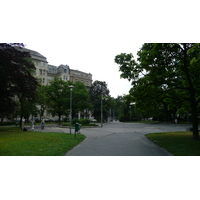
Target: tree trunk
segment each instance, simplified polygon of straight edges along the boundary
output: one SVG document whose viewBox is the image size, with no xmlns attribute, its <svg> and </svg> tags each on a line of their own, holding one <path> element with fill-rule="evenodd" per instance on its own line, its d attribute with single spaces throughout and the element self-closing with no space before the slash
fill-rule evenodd
<svg viewBox="0 0 200 200">
<path fill-rule="evenodd" d="M 198 104 L 196 98 L 196 93 L 195 88 L 193 84 L 192 79 L 190 75 L 188 65 L 189 67 L 189 63 L 187 55 L 187 45 L 185 44 L 183 44 L 184 48 L 184 52 L 183 50 L 184 56 L 184 60 L 183 70 L 185 73 L 189 88 L 190 102 L 192 112 L 192 116 L 193 132 L 193 139 L 198 140 L 199 140 L 198 123 Z"/>
<path fill-rule="evenodd" d="M 58 121 L 60 126 L 61 124 L 61 114 L 59 114 L 59 120 Z"/>
<path fill-rule="evenodd" d="M 5 117 L 1 116 L 1 123 L 3 123 L 4 118 Z"/>
<path fill-rule="evenodd" d="M 193 105 L 192 106 L 192 118 L 193 132 L 193 139 L 198 140 L 199 140 L 199 136 L 198 125 L 198 117 L 197 106 Z"/>
<path fill-rule="evenodd" d="M 18 99 L 20 100 L 20 124 L 19 122 L 20 126 L 21 130 L 23 127 L 22 126 L 23 112 L 23 100 L 22 99 Z"/>
</svg>

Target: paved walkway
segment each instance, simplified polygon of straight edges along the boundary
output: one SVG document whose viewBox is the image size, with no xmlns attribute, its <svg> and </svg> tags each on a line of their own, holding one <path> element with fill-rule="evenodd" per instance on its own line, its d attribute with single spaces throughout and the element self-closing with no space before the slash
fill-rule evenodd
<svg viewBox="0 0 200 200">
<path fill-rule="evenodd" d="M 151 123 L 153 124 L 145 123 L 129 123 L 111 122 L 103 125 L 103 128 L 82 128 L 80 133 L 85 135 L 86 139 L 64 155 L 69 156 L 171 156 L 171 154 L 151 141 L 146 138 L 144 134 L 151 133 L 160 132 L 181 131 L 185 131 L 187 127 L 190 127 L 190 125 L 174 124 L 169 124 Z M 61 128 L 57 126 L 53 125 L 46 125 L 43 131 L 38 124 L 35 128 L 36 131 L 49 132 L 57 132 L 70 133 L 69 128 Z M 74 134 L 74 129 L 72 129 L 72 134 Z"/>
<path fill-rule="evenodd" d="M 186 125 L 164 124 L 160 124 L 130 123 L 110 122 L 112 123 L 106 123 L 103 128 L 90 128 L 82 129 L 80 132 L 88 137 L 85 140 L 75 147 L 70 151 L 66 153 L 66 156 L 171 156 L 171 154 L 164 149 L 159 147 L 159 146 L 147 139 L 144 135 L 148 133 L 157 132 L 182 131 L 186 131 Z"/>
</svg>

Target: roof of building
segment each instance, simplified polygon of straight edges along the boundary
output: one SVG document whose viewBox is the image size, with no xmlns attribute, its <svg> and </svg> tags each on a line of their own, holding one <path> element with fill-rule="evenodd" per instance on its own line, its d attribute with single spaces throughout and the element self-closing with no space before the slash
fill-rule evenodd
<svg viewBox="0 0 200 200">
<path fill-rule="evenodd" d="M 58 66 L 58 68 L 63 67 L 61 68 L 68 69 L 69 69 L 69 66 L 68 65 L 64 65 L 62 64 Z"/>
<path fill-rule="evenodd" d="M 45 57 L 41 54 L 36 51 L 25 48 L 20 48 L 21 50 L 26 52 L 30 52 L 30 54 L 32 58 L 32 59 L 44 62 L 48 63 L 46 59 L 46 57 Z"/>
<path fill-rule="evenodd" d="M 72 69 L 70 69 L 70 71 L 79 72 L 84 74 L 88 74 L 93 75 L 91 73 L 83 72 L 78 70 Z"/>
<path fill-rule="evenodd" d="M 52 65 L 48 64 L 48 67 L 55 68 L 57 69 L 57 66 Z"/>
</svg>

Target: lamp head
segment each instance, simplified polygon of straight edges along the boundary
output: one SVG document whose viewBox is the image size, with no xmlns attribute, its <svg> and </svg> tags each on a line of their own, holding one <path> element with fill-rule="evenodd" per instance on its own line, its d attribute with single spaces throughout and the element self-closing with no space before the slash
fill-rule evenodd
<svg viewBox="0 0 200 200">
<path fill-rule="evenodd" d="M 71 91 L 72 91 L 74 86 L 72 85 L 69 86 L 70 90 Z"/>
</svg>

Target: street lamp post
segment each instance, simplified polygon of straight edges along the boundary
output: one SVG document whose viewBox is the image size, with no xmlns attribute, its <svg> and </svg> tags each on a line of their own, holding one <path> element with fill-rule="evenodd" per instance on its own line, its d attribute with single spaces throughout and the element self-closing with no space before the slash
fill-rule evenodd
<svg viewBox="0 0 200 200">
<path fill-rule="evenodd" d="M 103 100 L 102 102 L 103 98 L 103 94 L 101 92 L 101 127 L 103 127 Z"/>
<path fill-rule="evenodd" d="M 70 90 L 70 133 L 71 135 L 71 131 L 72 119 L 72 95 L 73 87 L 75 86 L 71 85 L 69 86 Z"/>
<path fill-rule="evenodd" d="M 130 110 L 130 123 L 131 121 L 131 106 L 135 105 L 135 102 L 132 102 L 132 104 L 131 102 L 129 106 Z"/>
</svg>

